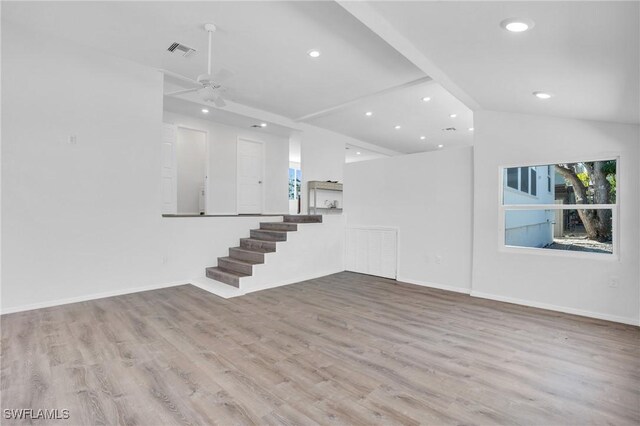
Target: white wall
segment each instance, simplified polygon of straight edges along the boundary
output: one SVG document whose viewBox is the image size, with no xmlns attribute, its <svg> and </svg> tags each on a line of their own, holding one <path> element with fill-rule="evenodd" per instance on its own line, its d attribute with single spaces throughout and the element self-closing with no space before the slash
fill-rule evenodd
<svg viewBox="0 0 640 426">
<path fill-rule="evenodd" d="M 473 295 L 527 304 L 625 322 L 638 323 L 640 304 L 638 225 L 639 196 L 637 188 L 639 157 L 639 126 L 574 120 L 485 111 L 475 112 L 474 210 Z M 618 175 L 620 208 L 619 260 L 574 258 L 558 255 L 503 252 L 498 250 L 499 221 L 498 210 L 498 174 L 499 166 L 521 164 L 543 164 L 599 158 L 609 158 L 620 155 Z M 613 288 L 608 286 L 612 277 L 619 278 L 619 288 Z"/>
<path fill-rule="evenodd" d="M 3 84 L 2 89 L 2 220 L 2 309 L 105 292 L 116 292 L 161 282 L 160 213 L 160 147 L 162 108 L 162 77 L 157 71 L 117 58 L 17 29 L 13 25 L 2 23 Z M 75 143 L 68 143 L 71 135 L 76 136 Z"/>
<path fill-rule="evenodd" d="M 264 213 L 284 214 L 288 212 L 288 175 L 289 153 L 289 139 L 284 137 L 272 135 L 265 132 L 225 125 L 204 119 L 200 119 L 164 110 L 164 122 L 203 130 L 208 132 L 210 162 L 209 167 L 207 214 L 237 214 L 237 192 L 236 188 L 237 172 L 237 138 L 242 138 L 264 142 L 265 150 Z"/>
<path fill-rule="evenodd" d="M 301 152 L 302 182 L 301 191 L 302 213 L 307 214 L 307 181 L 325 181 L 329 180 L 343 182 L 345 162 L 345 148 L 347 144 L 362 143 L 361 141 L 333 132 L 306 124 L 301 126 L 303 131 L 300 135 L 293 135 L 301 138 Z M 342 198 L 341 195 L 323 193 L 326 199 Z M 319 207 L 324 203 L 319 202 Z"/>
<path fill-rule="evenodd" d="M 471 271 L 473 176 L 472 148 L 462 148 L 387 158 L 372 161 L 351 163 L 346 166 L 344 203 L 348 227 L 373 226 L 398 228 L 398 280 L 459 291 L 469 292 L 471 285 Z"/>
<path fill-rule="evenodd" d="M 206 168 L 207 159 L 206 156 L 207 151 L 206 144 L 207 140 L 206 133 L 183 128 L 178 128 L 176 146 L 177 168 L 177 212 L 180 214 L 200 214 L 200 200 L 202 188 L 205 186 Z"/>
<path fill-rule="evenodd" d="M 278 218 L 161 218 L 161 163 L 162 83 L 161 74 L 155 70 L 49 37 L 41 37 L 3 23 L 2 36 L 2 265 L 0 306 L 3 313 L 95 298 L 188 282 L 203 276 L 205 267 L 215 265 L 217 256 L 223 256 L 262 221 L 282 220 Z M 288 141 L 264 138 L 278 148 L 267 152 L 266 162 L 277 165 L 269 178 L 273 182 L 282 180 L 265 194 L 268 209 L 287 212 Z M 217 172 L 225 176 L 226 166 L 235 174 L 235 143 L 238 132 L 221 126 L 213 128 L 233 143 L 217 146 Z M 231 182 L 228 188 L 218 188 L 219 197 L 235 196 L 235 185 Z M 199 121 L 184 122 L 198 128 Z M 76 135 L 75 143 L 68 143 L 70 135 Z M 234 201 L 224 207 L 236 207 Z"/>
</svg>

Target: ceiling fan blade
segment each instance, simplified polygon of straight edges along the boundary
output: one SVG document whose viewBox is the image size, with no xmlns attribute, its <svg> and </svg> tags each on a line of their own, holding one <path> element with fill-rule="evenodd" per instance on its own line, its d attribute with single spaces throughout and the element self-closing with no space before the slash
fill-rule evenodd
<svg viewBox="0 0 640 426">
<path fill-rule="evenodd" d="M 215 107 L 221 108 L 226 106 L 226 103 L 222 97 L 218 96 L 213 99 L 213 103 L 217 106 Z"/>
<path fill-rule="evenodd" d="M 190 88 L 192 89 L 187 89 L 181 90 L 165 93 L 165 96 L 175 96 L 192 92 L 197 91 L 200 89 L 198 88 Z"/>
<path fill-rule="evenodd" d="M 202 100 L 207 101 L 213 101 L 217 96 L 214 89 L 210 86 L 206 86 L 199 89 L 198 90 L 198 94 L 201 98 Z"/>
</svg>

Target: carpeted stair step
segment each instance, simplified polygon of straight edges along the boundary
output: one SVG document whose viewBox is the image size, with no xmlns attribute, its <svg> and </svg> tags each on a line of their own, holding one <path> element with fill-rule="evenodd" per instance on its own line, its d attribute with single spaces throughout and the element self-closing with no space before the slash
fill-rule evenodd
<svg viewBox="0 0 640 426">
<path fill-rule="evenodd" d="M 249 275 L 238 272 L 227 270 L 223 268 L 217 267 L 210 267 L 206 269 L 206 275 L 207 277 L 230 285 L 239 288 L 240 284 L 240 278 L 248 276 Z"/>
<path fill-rule="evenodd" d="M 287 241 L 287 231 L 264 230 L 260 229 L 254 229 L 250 231 L 250 237 L 254 239 L 270 241 Z"/>
<path fill-rule="evenodd" d="M 230 257 L 219 257 L 218 260 L 218 266 L 226 270 L 237 272 L 251 276 L 253 273 L 253 265 L 258 263 L 256 262 L 251 262 L 251 261 L 235 259 Z"/>
<path fill-rule="evenodd" d="M 284 222 L 295 223 L 322 223 L 322 215 L 284 215 Z"/>
<path fill-rule="evenodd" d="M 297 223 L 281 222 L 263 222 L 259 224 L 261 230 L 267 230 L 290 231 L 297 231 Z"/>
<path fill-rule="evenodd" d="M 247 260 L 252 261 L 258 263 L 264 263 L 265 253 L 269 252 L 265 249 L 257 249 L 259 248 L 248 249 L 240 247 L 229 248 L 229 257 L 236 259 L 243 260 Z"/>
<path fill-rule="evenodd" d="M 263 249 L 267 252 L 276 252 L 276 241 L 267 241 L 259 239 L 249 238 L 240 238 L 240 247 L 247 249 Z"/>
</svg>

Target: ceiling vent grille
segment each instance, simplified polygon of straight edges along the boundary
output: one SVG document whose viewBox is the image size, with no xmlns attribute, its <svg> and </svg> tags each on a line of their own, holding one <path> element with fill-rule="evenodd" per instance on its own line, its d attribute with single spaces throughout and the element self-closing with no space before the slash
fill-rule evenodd
<svg viewBox="0 0 640 426">
<path fill-rule="evenodd" d="M 196 50 L 188 46 L 175 42 L 169 46 L 167 50 L 170 52 L 182 52 L 184 57 L 187 57 L 196 52 Z"/>
<path fill-rule="evenodd" d="M 442 129 L 444 131 L 456 131 L 456 128 L 454 127 L 450 127 Z"/>
</svg>

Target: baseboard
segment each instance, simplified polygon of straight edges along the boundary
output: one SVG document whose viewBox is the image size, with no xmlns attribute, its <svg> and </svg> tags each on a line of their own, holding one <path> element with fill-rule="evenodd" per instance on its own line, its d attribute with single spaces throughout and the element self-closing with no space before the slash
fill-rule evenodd
<svg viewBox="0 0 640 426">
<path fill-rule="evenodd" d="M 462 287 L 457 287 L 449 285 L 435 283 L 422 281 L 409 278 L 406 278 L 398 276 L 396 279 L 399 283 L 400 282 L 417 285 L 427 287 L 460 293 L 465 294 L 470 294 L 471 289 Z"/>
<path fill-rule="evenodd" d="M 621 323 L 636 326 L 640 326 L 640 320 L 631 318 L 623 317 L 607 314 L 573 308 L 544 303 L 537 302 L 486 293 L 474 291 L 471 291 L 470 295 L 475 297 L 526 306 L 531 307 L 559 312 L 598 319 Z"/>
<path fill-rule="evenodd" d="M 109 292 L 104 292 L 69 298 L 24 305 L 0 310 L 0 315 L 8 314 L 32 310 L 57 306 L 81 302 L 128 294 L 171 287 L 188 284 L 190 281 L 180 281 L 174 282 L 147 286 L 132 288 Z"/>
</svg>

